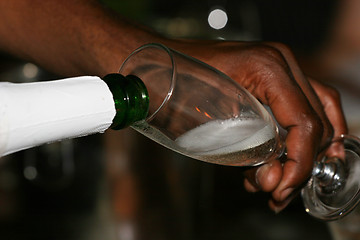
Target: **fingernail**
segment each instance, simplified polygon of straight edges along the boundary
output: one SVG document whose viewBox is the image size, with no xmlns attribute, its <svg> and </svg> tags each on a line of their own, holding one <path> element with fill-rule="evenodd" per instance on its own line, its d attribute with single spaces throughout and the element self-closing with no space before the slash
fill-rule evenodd
<svg viewBox="0 0 360 240">
<path fill-rule="evenodd" d="M 287 207 L 291 200 L 292 199 L 286 199 L 286 200 L 280 203 L 281 204 L 276 204 L 273 209 L 273 210 L 275 213 L 276 214 L 280 213 L 283 210 Z"/>
<path fill-rule="evenodd" d="M 296 194 L 290 194 L 289 196 L 282 201 L 278 202 L 271 200 L 272 202 L 272 209 L 275 213 L 276 214 L 280 213 L 283 210 L 288 206 L 291 201 L 295 198 Z M 293 193 L 292 191 L 291 193 Z"/>
<path fill-rule="evenodd" d="M 271 164 L 267 164 L 263 166 L 262 166 L 256 171 L 255 178 L 256 184 L 261 187 L 260 180 L 267 171 L 268 173 L 268 171 L 271 166 Z"/>
<path fill-rule="evenodd" d="M 273 209 L 275 214 L 279 214 L 287 205 L 286 205 L 282 207 L 276 207 Z"/>
</svg>

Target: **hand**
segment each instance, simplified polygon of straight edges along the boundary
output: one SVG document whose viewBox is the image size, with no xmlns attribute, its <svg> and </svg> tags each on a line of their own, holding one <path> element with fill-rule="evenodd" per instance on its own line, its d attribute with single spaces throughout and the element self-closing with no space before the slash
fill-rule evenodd
<svg viewBox="0 0 360 240">
<path fill-rule="evenodd" d="M 288 132 L 285 140 L 287 151 L 287 157 L 283 164 L 277 159 L 247 172 L 244 184 L 246 189 L 252 192 L 261 190 L 267 192 L 271 192 L 272 198 L 269 203 L 271 209 L 277 212 L 283 209 L 290 201 L 296 191 L 310 176 L 314 161 L 320 153 L 329 143 L 333 137 L 348 132 L 341 107 L 339 94 L 336 90 L 310 79 L 302 72 L 289 48 L 282 44 L 272 43 L 210 42 L 199 44 L 193 42 L 191 46 L 182 45 L 177 46 L 183 51 L 215 67 L 231 77 L 250 92 L 264 104 L 269 105 L 278 123 Z"/>
</svg>

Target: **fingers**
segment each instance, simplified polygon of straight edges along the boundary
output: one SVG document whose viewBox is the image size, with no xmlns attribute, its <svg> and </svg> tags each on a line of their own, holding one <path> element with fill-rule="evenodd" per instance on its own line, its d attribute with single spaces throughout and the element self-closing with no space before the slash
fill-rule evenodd
<svg viewBox="0 0 360 240">
<path fill-rule="evenodd" d="M 245 189 L 250 192 L 264 191 L 265 192 L 272 192 L 277 186 L 282 176 L 282 167 L 280 161 L 277 159 L 275 159 L 259 167 L 248 170 L 245 173 L 246 179 L 245 177 L 244 183 Z"/>
<path fill-rule="evenodd" d="M 320 100 L 328 119 L 333 127 L 334 131 L 334 137 L 338 137 L 342 134 L 348 134 L 348 129 L 341 104 L 341 101 L 339 92 L 333 88 L 329 86 L 325 85 L 313 80 L 314 79 L 308 79 L 316 92 L 317 96 L 321 96 Z"/>
<path fill-rule="evenodd" d="M 300 70 L 292 56 L 289 52 L 276 51 L 272 51 L 268 49 L 270 57 L 267 58 L 273 61 L 262 67 L 263 69 L 257 71 L 258 77 L 255 81 L 252 79 L 247 82 L 247 88 L 261 101 L 265 104 L 269 105 L 277 121 L 288 133 L 286 138 L 287 158 L 282 169 L 277 166 L 273 166 L 265 165 L 257 170 L 255 184 L 252 184 L 254 188 L 250 186 L 251 181 L 246 182 L 246 185 L 250 191 L 258 188 L 264 191 L 271 191 L 275 202 L 280 203 L 286 201 L 291 194 L 310 176 L 314 161 L 321 146 L 328 141 L 329 137 L 332 133 L 332 129 L 320 102 L 319 99 L 305 77 Z M 252 84 L 256 84 L 255 88 Z"/>
<path fill-rule="evenodd" d="M 275 117 L 281 126 L 286 129 L 288 133 L 286 139 L 287 155 L 287 159 L 284 164 L 281 177 L 276 188 L 272 192 L 273 198 L 278 202 L 285 201 L 287 197 L 309 177 L 316 156 L 320 147 L 323 134 L 323 126 L 320 118 L 300 88 L 294 83 L 279 91 L 277 91 L 272 94 L 267 94 L 269 106 L 272 110 Z M 263 178 L 257 180 L 262 189 L 266 184 L 266 179 L 271 177 L 264 173 Z M 267 172 L 272 174 L 272 171 Z"/>
<path fill-rule="evenodd" d="M 276 101 L 269 99 L 270 105 L 275 117 L 282 126 L 288 130 L 288 134 L 286 138 L 287 153 L 287 159 L 283 166 L 282 172 L 282 176 L 277 186 L 272 192 L 273 199 L 269 203 L 270 207 L 276 211 L 283 208 L 288 204 L 299 187 L 309 176 L 313 166 L 313 162 L 322 148 L 328 144 L 333 137 L 333 135 L 338 136 L 347 132 L 346 122 L 343 114 L 339 95 L 337 91 L 313 81 L 311 85 L 298 66 L 290 51 L 282 49 L 281 52 L 289 66 L 289 79 L 295 81 L 301 90 L 296 92 L 292 100 L 291 96 L 287 96 L 289 103 L 285 104 L 284 99 L 277 98 Z M 258 188 L 262 189 L 266 184 L 267 175 L 272 171 L 265 171 L 261 178 L 257 179 Z M 286 108 L 291 111 L 286 114 L 293 114 L 298 118 L 298 122 L 289 116 L 283 117 Z M 299 104 L 300 95 L 304 95 L 309 106 L 305 104 Z M 283 113 L 277 110 L 277 106 L 282 106 Z M 291 92 L 290 88 L 285 90 Z"/>
<path fill-rule="evenodd" d="M 343 134 L 347 134 L 348 130 L 341 104 L 340 95 L 338 91 L 331 87 L 320 83 L 310 79 L 310 82 L 318 95 L 322 97 L 320 99 L 324 107 L 324 110 L 334 128 L 334 138 L 341 136 Z M 344 158 L 345 156 L 343 144 L 340 142 L 333 142 L 330 146 L 326 146 L 326 150 L 324 154 L 328 157 L 335 157 Z"/>
<path fill-rule="evenodd" d="M 296 197 L 298 192 L 299 192 L 299 189 L 297 189 L 290 195 L 284 201 L 278 202 L 273 199 L 270 199 L 269 202 L 269 206 L 275 213 L 279 213 L 281 211 L 285 208 L 286 208 L 289 203 Z"/>
</svg>

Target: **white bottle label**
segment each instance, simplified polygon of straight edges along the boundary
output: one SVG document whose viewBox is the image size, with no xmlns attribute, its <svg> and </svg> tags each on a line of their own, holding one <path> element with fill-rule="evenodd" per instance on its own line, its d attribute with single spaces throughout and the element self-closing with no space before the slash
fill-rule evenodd
<svg viewBox="0 0 360 240">
<path fill-rule="evenodd" d="M 109 128 L 116 113 L 112 94 L 106 84 L 98 77 L 84 76 L 53 81 L 26 83 L 22 83 L 18 84 L 5 82 L 0 83 L 0 156 L 4 156 L 18 151 L 47 143 L 65 139 L 79 137 L 102 132 Z"/>
</svg>

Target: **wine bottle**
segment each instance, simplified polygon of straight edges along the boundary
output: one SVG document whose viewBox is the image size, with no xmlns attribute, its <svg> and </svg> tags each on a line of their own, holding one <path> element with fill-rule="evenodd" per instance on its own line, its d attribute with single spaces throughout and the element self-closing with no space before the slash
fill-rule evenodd
<svg viewBox="0 0 360 240">
<path fill-rule="evenodd" d="M 145 119 L 147 115 L 149 103 L 148 93 L 144 84 L 138 77 L 132 75 L 124 76 L 114 73 L 101 78 L 94 76 L 84 76 L 58 80 L 27 83 L 18 83 L 0 82 L 0 157 L 19 151 L 44 144 L 72 138 L 80 137 L 103 132 L 109 128 L 119 130 L 127 127 L 137 121 Z"/>
</svg>

